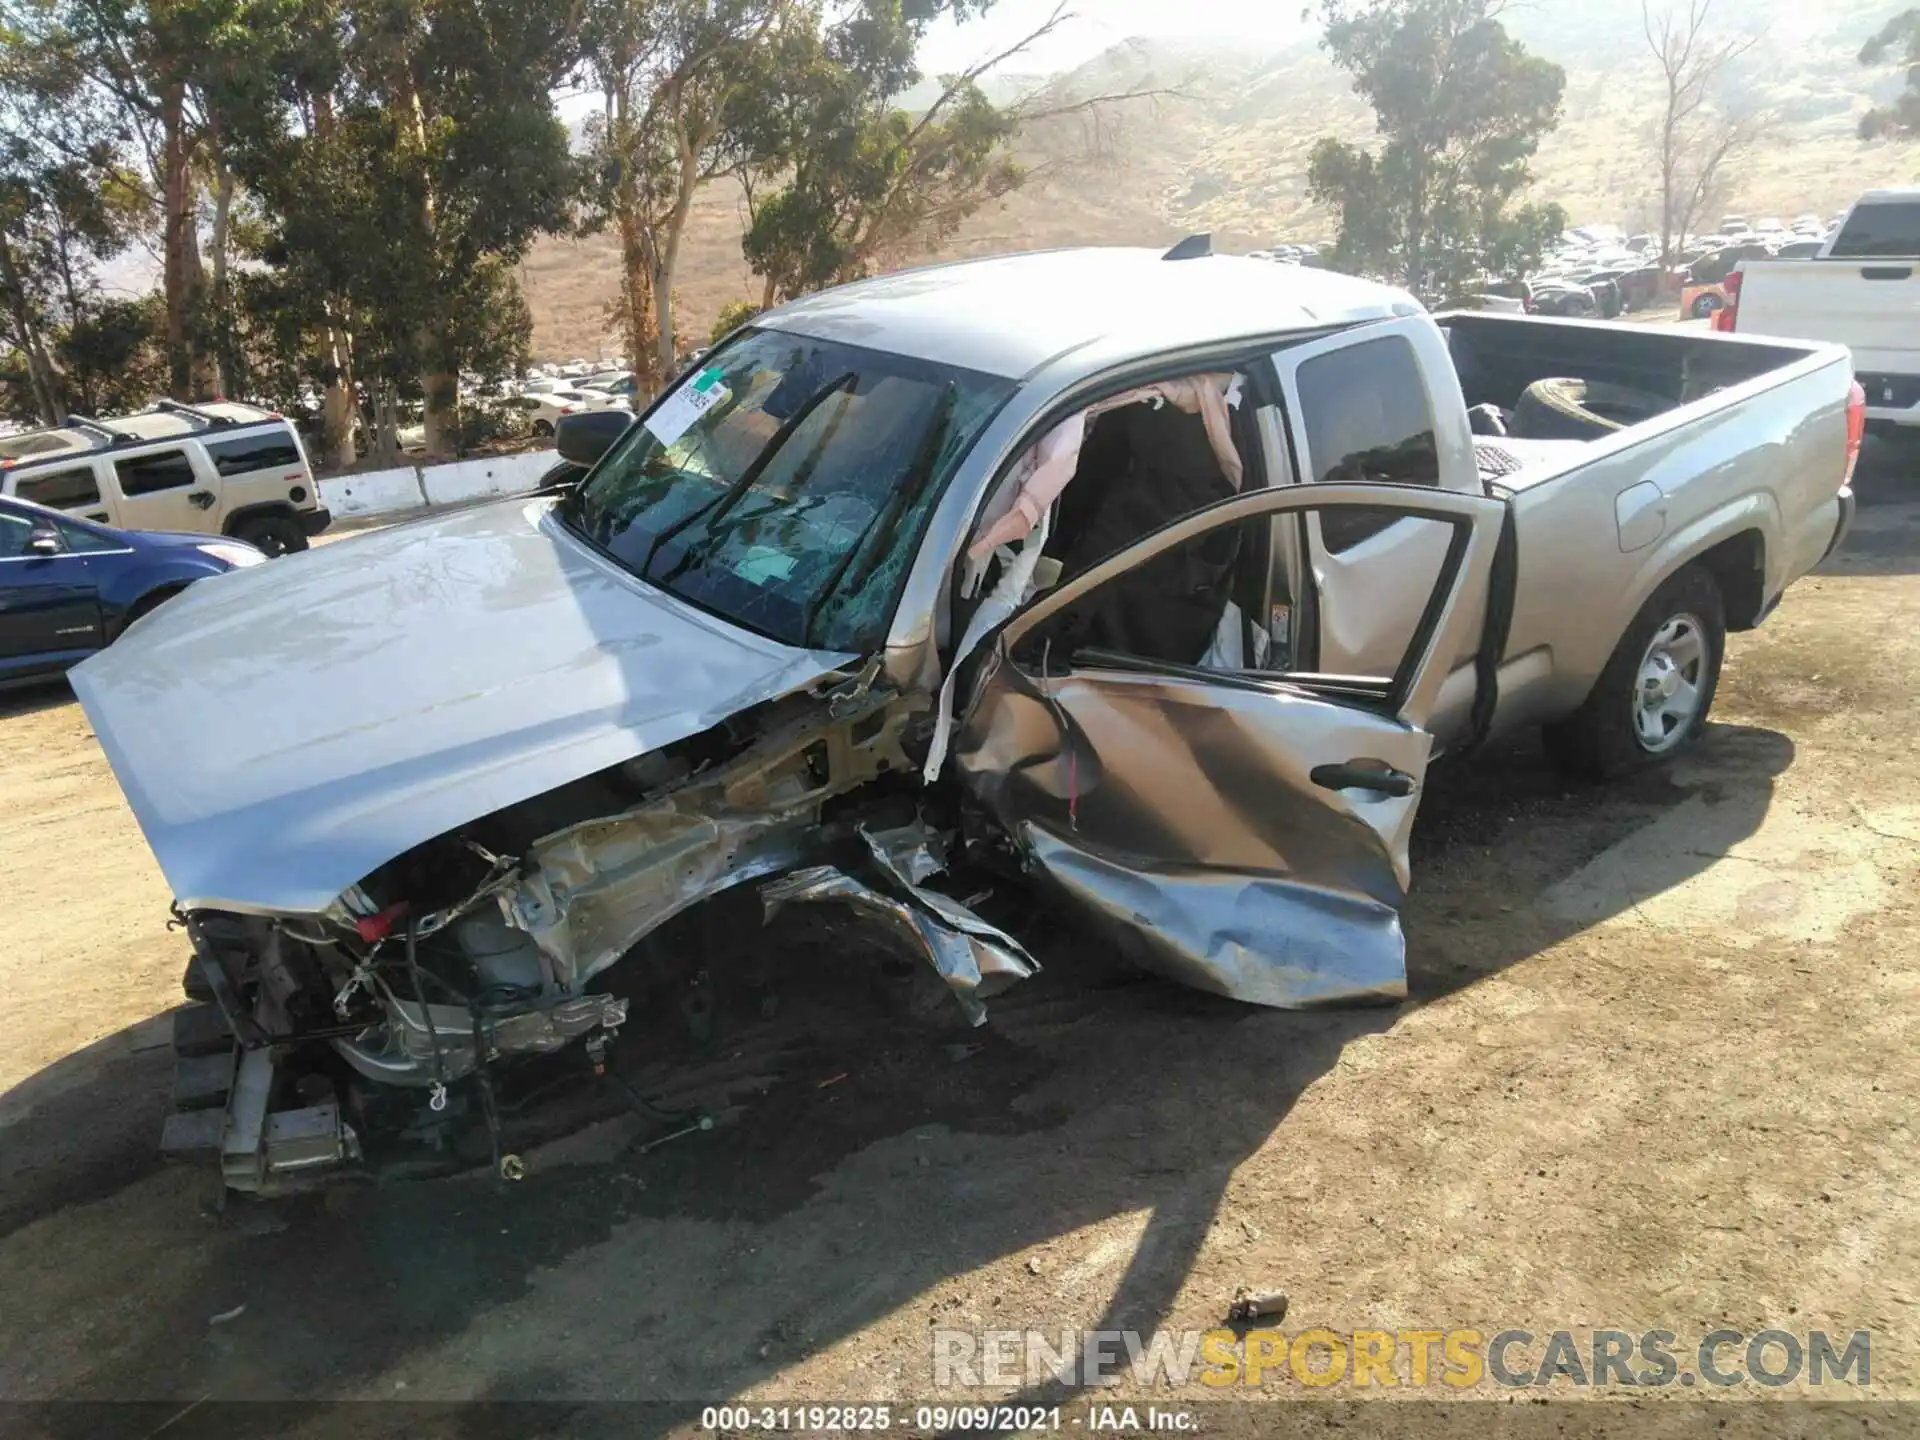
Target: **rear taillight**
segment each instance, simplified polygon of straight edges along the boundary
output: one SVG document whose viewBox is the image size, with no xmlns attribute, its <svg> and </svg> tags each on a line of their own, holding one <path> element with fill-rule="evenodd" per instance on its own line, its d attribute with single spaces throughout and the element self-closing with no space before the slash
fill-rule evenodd
<svg viewBox="0 0 1920 1440">
<path fill-rule="evenodd" d="M 1847 406 L 1846 461 L 1842 483 L 1843 487 L 1850 483 L 1862 449 L 1866 430 L 1866 399 L 1863 387 L 1856 381 L 1850 387 Z"/>
<path fill-rule="evenodd" d="M 1726 304 L 1715 312 L 1712 321 L 1712 329 L 1718 332 L 1729 333 L 1736 331 L 1739 304 L 1743 277 L 1742 272 L 1737 270 L 1726 277 L 1723 286 Z"/>
</svg>

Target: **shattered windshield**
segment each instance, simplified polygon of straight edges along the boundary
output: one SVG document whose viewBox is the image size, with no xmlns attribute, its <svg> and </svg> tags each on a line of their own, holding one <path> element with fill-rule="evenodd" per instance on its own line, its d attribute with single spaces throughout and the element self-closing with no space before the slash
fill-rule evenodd
<svg viewBox="0 0 1920 1440">
<path fill-rule="evenodd" d="M 1015 386 L 1009 380 L 773 330 L 751 331 L 705 358 L 600 464 L 564 507 L 562 519 L 636 575 L 713 613 L 791 645 L 860 652 L 878 644 L 925 521 L 957 463 Z"/>
</svg>

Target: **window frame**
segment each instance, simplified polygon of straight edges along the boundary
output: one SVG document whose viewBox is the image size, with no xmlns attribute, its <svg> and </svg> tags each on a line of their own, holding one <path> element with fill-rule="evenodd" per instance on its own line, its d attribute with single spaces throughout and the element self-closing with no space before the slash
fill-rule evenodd
<svg viewBox="0 0 1920 1440">
<path fill-rule="evenodd" d="M 123 498 L 138 499 L 191 489 L 202 482 L 202 477 L 194 464 L 191 446 L 175 445 L 131 456 L 117 456 L 112 458 L 115 482 Z M 175 456 L 186 466 L 187 478 L 180 483 L 137 489 L 128 486 L 126 466 L 134 466 Z"/>
<path fill-rule="evenodd" d="M 1444 488 L 1374 482 L 1256 488 L 1187 515 L 1033 599 L 998 626 L 991 643 L 999 660 L 1030 674 L 1035 672 L 1012 657 L 1030 633 L 1098 588 L 1192 538 L 1225 524 L 1265 519 L 1280 523 L 1325 508 L 1389 508 L 1402 512 L 1397 518 L 1425 518 L 1451 527 L 1447 553 L 1394 673 L 1383 687 L 1375 679 L 1297 671 L 1212 670 L 1196 665 L 1094 651 L 1083 669 L 1128 671 L 1254 691 L 1302 693 L 1391 717 L 1416 728 L 1424 727 L 1451 668 L 1439 659 L 1444 638 L 1465 623 L 1461 604 L 1472 575 L 1485 570 L 1498 537 L 1504 502 Z"/>
<path fill-rule="evenodd" d="M 283 424 L 246 433 L 202 439 L 202 446 L 215 473 L 222 478 L 231 478 L 303 466 L 301 452 L 292 428 Z M 223 449 L 250 444 L 261 447 L 274 442 L 276 437 L 288 458 L 267 463 L 247 465 L 243 468 L 230 468 L 223 461 Z"/>
<path fill-rule="evenodd" d="M 85 459 L 68 466 L 59 466 L 15 475 L 9 493 L 11 497 L 47 506 L 47 508 L 65 512 L 71 509 L 102 506 L 105 502 L 101 487 L 99 470 L 93 459 Z M 55 502 L 30 494 L 21 494 L 21 487 L 42 480 L 54 478 L 76 472 L 85 472 L 91 481 L 91 498 L 82 500 Z"/>
<path fill-rule="evenodd" d="M 1291 403 L 1297 477 L 1302 484 L 1315 485 L 1334 483 L 1388 483 L 1423 489 L 1445 489 L 1441 453 L 1439 412 L 1413 339 L 1401 326 L 1383 330 L 1363 326 L 1348 343 L 1316 349 L 1312 354 L 1292 357 L 1283 386 Z M 1431 444 L 1432 472 L 1431 480 L 1330 481 L 1323 473 L 1333 461 L 1323 462 L 1315 452 L 1312 407 L 1302 389 L 1301 379 L 1308 369 L 1322 361 L 1346 360 L 1367 349 L 1382 346 L 1396 347 L 1403 357 L 1429 424 L 1424 432 Z M 1387 517 L 1376 523 L 1357 515 L 1353 524 L 1340 527 L 1338 538 L 1328 535 L 1321 516 L 1302 517 L 1317 544 L 1329 555 L 1343 555 L 1390 529 L 1399 517 Z"/>
</svg>

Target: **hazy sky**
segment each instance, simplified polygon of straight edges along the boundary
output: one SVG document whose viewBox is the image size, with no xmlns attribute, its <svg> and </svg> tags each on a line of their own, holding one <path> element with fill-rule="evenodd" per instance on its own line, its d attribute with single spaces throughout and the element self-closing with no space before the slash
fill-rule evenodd
<svg viewBox="0 0 1920 1440">
<path fill-rule="evenodd" d="M 1016 73 L 1046 73 L 1077 65 L 1117 42 L 1136 35 L 1238 40 L 1262 51 L 1281 44 L 1302 32 L 1299 0 L 1067 0 L 1073 17 L 1023 55 L 1008 61 L 1006 69 Z M 922 45 L 920 60 L 928 74 L 952 72 L 1007 48 L 1046 21 L 1059 0 L 999 0 L 985 18 L 962 25 L 942 24 L 931 30 Z"/>
</svg>

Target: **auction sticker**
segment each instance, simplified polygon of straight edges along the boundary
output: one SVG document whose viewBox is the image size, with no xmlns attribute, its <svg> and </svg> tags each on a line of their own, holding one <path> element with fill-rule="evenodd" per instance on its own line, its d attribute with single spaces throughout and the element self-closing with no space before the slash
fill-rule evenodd
<svg viewBox="0 0 1920 1440">
<path fill-rule="evenodd" d="M 644 425 L 662 444 L 671 445 L 704 414 L 728 398 L 731 392 L 722 382 L 722 371 L 714 368 L 702 371 L 677 389 L 647 416 Z"/>
</svg>

